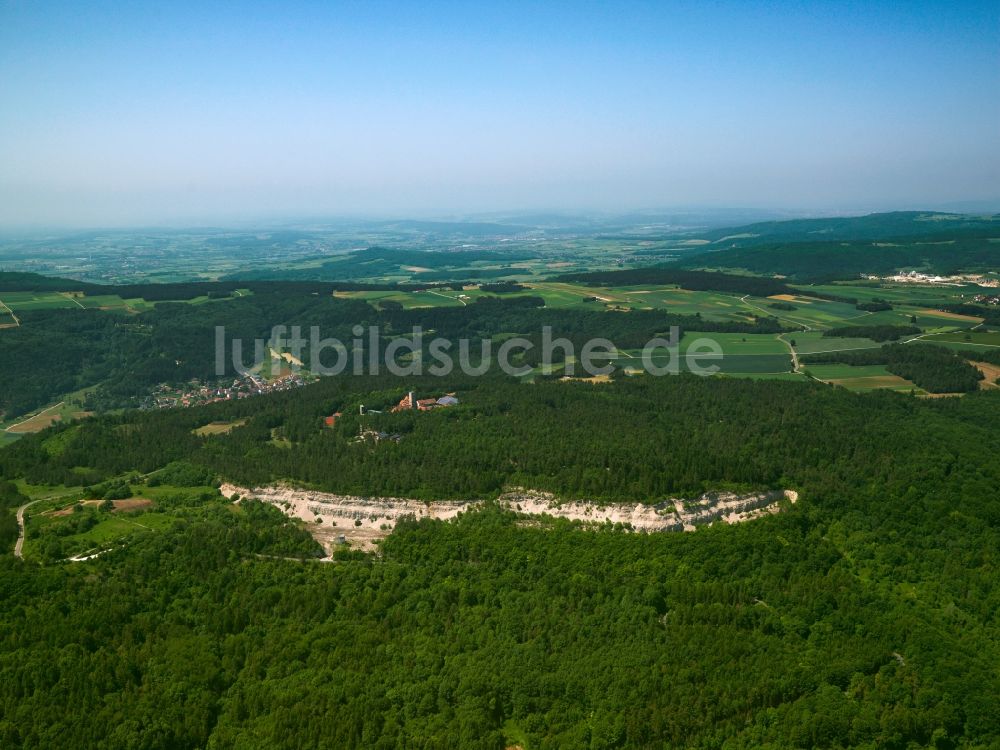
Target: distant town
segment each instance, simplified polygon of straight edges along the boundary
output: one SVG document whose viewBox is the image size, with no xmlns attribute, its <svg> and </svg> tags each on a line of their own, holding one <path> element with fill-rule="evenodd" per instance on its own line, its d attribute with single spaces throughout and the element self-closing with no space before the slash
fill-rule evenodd
<svg viewBox="0 0 1000 750">
<path fill-rule="evenodd" d="M 874 281 L 883 281 L 899 283 L 932 284 L 961 286 L 972 284 L 988 288 L 1000 288 L 1000 278 L 993 276 L 978 274 L 962 274 L 946 276 L 928 274 L 916 271 L 908 271 L 888 276 L 881 276 L 874 274 L 861 274 L 862 278 Z"/>
<path fill-rule="evenodd" d="M 230 385 L 208 385 L 194 379 L 184 386 L 159 385 L 153 392 L 150 408 L 160 409 L 180 407 L 188 407 L 218 402 L 234 400 L 295 389 L 315 380 L 315 376 L 309 377 L 293 373 L 269 380 L 250 374 L 242 378 L 234 379 Z"/>
</svg>

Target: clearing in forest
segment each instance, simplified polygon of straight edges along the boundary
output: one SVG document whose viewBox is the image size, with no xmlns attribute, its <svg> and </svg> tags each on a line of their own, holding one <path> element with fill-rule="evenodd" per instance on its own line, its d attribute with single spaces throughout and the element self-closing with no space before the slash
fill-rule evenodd
<svg viewBox="0 0 1000 750">
<path fill-rule="evenodd" d="M 38 432 L 50 426 L 61 419 L 61 415 L 59 411 L 64 402 L 59 403 L 7 428 L 7 432 L 18 434 L 28 434 Z"/>
<path fill-rule="evenodd" d="M 212 422 L 191 431 L 196 435 L 201 436 L 219 435 L 227 434 L 237 427 L 244 426 L 248 420 L 244 418 L 226 422 Z"/>
<path fill-rule="evenodd" d="M 989 363 L 973 361 L 970 360 L 969 363 L 976 367 L 984 375 L 984 380 L 980 381 L 980 388 L 984 390 L 1000 388 L 1000 366 L 994 365 Z"/>
</svg>

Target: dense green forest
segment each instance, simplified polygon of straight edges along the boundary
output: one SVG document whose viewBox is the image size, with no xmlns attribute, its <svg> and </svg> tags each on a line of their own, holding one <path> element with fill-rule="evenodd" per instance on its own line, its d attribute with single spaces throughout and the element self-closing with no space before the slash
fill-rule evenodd
<svg viewBox="0 0 1000 750">
<path fill-rule="evenodd" d="M 1000 742 L 996 563 L 999 556 L 1000 396 L 987 391 L 952 400 L 924 400 L 890 393 L 854 394 L 825 385 L 639 376 L 604 384 L 429 378 L 404 384 L 388 378 L 330 378 L 292 393 L 184 410 L 106 416 L 49 430 L 0 450 L 0 475 L 42 481 L 101 481 L 170 465 L 159 481 L 195 484 L 211 473 L 249 483 L 287 477 L 329 489 L 441 497 L 488 497 L 504 485 L 519 484 L 572 496 L 646 501 L 708 487 L 762 485 L 798 488 L 801 500 L 783 513 L 738 526 L 710 527 L 691 534 L 632 534 L 612 529 L 584 532 L 568 521 L 524 525 L 512 513 L 491 507 L 451 522 L 403 522 L 374 557 L 347 552 L 334 564 L 287 562 L 273 557 L 308 555 L 309 544 L 275 509 L 251 505 L 237 514 L 216 499 L 177 513 L 174 525 L 86 563 L 41 566 L 4 559 L 0 591 L 0 745 L 17 749 L 61 746 L 118 748 L 507 747 L 988 747 Z M 355 403 L 388 406 L 407 388 L 429 393 L 455 389 L 461 405 L 434 412 L 372 415 L 366 425 L 401 431 L 400 443 L 352 444 L 363 418 L 348 411 Z M 199 437 L 191 429 L 211 421 L 240 418 L 249 422 L 225 435 Z M 321 416 L 337 408 L 346 414 L 333 429 L 323 428 Z"/>
<path fill-rule="evenodd" d="M 354 494 L 408 495 L 426 499 L 497 495 L 505 486 L 520 485 L 585 499 L 656 502 L 676 493 L 694 494 L 723 485 L 781 488 L 801 471 L 806 473 L 835 459 L 828 454 L 837 439 L 815 429 L 817 414 L 846 441 L 864 440 L 875 408 L 884 409 L 883 425 L 902 418 L 909 406 L 903 399 L 872 400 L 866 411 L 854 395 L 827 386 L 696 378 L 692 376 L 626 378 L 613 384 L 542 382 L 529 386 L 504 378 L 326 377 L 315 385 L 272 397 L 215 404 L 205 408 L 112 415 L 27 436 L 0 453 L 0 472 L 42 484 L 90 485 L 130 470 L 149 472 L 182 457 L 238 483 L 253 484 L 291 478 L 324 489 Z M 446 410 L 358 415 L 358 404 L 384 412 L 410 390 L 431 396 L 456 391 L 462 404 Z M 224 436 L 200 436 L 194 431 L 205 423 L 248 420 Z M 400 434 L 403 439 L 374 446 L 356 439 L 362 428 Z M 323 416 L 342 411 L 335 429 L 323 428 Z"/>
<path fill-rule="evenodd" d="M 198 408 L 104 416 L 25 437 L 0 452 L 0 473 L 41 484 L 92 485 L 128 471 L 146 473 L 182 458 L 238 483 L 255 484 L 291 478 L 327 490 L 356 494 L 406 495 L 430 499 L 493 496 L 509 485 L 527 486 L 574 498 L 654 502 L 676 493 L 693 494 L 722 485 L 781 488 L 818 473 L 882 475 L 880 441 L 900 430 L 913 437 L 911 443 L 895 437 L 893 444 L 923 455 L 931 444 L 923 434 L 940 415 L 950 415 L 949 406 L 885 394 L 862 397 L 830 386 L 681 376 L 658 378 L 637 376 L 602 385 L 545 381 L 530 386 L 499 377 L 400 378 L 388 377 L 331 377 L 294 392 Z M 411 412 L 358 415 L 358 404 L 380 411 L 395 404 L 409 390 L 428 395 L 457 392 L 461 405 L 429 413 Z M 401 434 L 402 440 L 373 445 L 355 440 L 363 428 Z M 201 436 L 194 431 L 205 423 L 236 421 L 242 423 L 225 435 Z M 998 407 L 994 393 L 971 393 L 961 403 L 977 404 L 983 415 Z M 334 429 L 323 427 L 323 417 L 336 411 L 344 413 Z"/>
</svg>

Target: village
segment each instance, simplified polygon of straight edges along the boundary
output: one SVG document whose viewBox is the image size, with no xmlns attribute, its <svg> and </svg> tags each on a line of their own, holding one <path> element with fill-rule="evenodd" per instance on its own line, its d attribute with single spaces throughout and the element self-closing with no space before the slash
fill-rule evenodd
<svg viewBox="0 0 1000 750">
<path fill-rule="evenodd" d="M 224 401 L 228 401 L 247 398 L 255 396 L 291 390 L 305 385 L 313 380 L 305 377 L 300 373 L 291 373 L 269 380 L 250 374 L 242 378 L 235 378 L 230 385 L 210 385 L 202 383 L 198 380 L 192 380 L 184 386 L 159 385 L 154 390 L 148 408 L 160 409 L 195 406 Z"/>
</svg>

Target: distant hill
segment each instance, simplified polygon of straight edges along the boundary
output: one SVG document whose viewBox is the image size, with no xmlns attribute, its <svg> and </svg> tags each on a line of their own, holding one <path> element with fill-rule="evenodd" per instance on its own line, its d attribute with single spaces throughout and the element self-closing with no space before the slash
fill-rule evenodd
<svg viewBox="0 0 1000 750">
<path fill-rule="evenodd" d="M 690 256 L 678 265 L 684 268 L 738 270 L 765 275 L 777 275 L 799 281 L 814 282 L 857 278 L 861 274 L 887 275 L 902 270 L 917 270 L 944 275 L 967 271 L 1000 270 L 1000 243 L 987 238 L 954 240 L 944 237 L 937 241 L 917 240 L 896 240 L 889 242 L 858 241 L 846 242 L 785 243 L 732 248 Z"/>
<path fill-rule="evenodd" d="M 717 229 L 701 234 L 701 238 L 723 246 L 757 244 L 779 241 L 787 242 L 873 240 L 901 237 L 916 238 L 946 235 L 962 235 L 968 232 L 993 231 L 1000 235 L 1000 215 L 978 216 L 952 213 L 907 211 L 903 212 L 878 213 L 862 216 L 769 221 L 740 226 Z"/>
<path fill-rule="evenodd" d="M 712 291 L 739 294 L 750 294 L 763 297 L 780 294 L 793 294 L 797 291 L 776 279 L 742 275 L 732 275 L 723 273 L 681 270 L 675 267 L 652 266 L 638 269 L 606 270 L 568 274 L 556 277 L 553 281 L 590 284 L 604 286 L 676 285 L 684 289 L 695 291 Z"/>
<path fill-rule="evenodd" d="M 415 220 L 402 220 L 381 223 L 383 229 L 396 230 L 441 236 L 476 237 L 508 237 L 513 233 L 519 233 L 530 231 L 535 227 L 523 225 L 486 222 L 458 222 Z"/>
<path fill-rule="evenodd" d="M 281 269 L 265 268 L 239 271 L 222 277 L 222 281 L 235 280 L 266 279 L 338 281 L 356 279 L 374 279 L 410 274 L 413 268 L 424 269 L 419 280 L 440 280 L 454 277 L 454 273 L 432 273 L 443 269 L 462 269 L 461 275 L 468 278 L 479 277 L 472 270 L 464 268 L 469 264 L 480 262 L 507 264 L 532 258 L 531 254 L 520 252 L 501 253 L 496 251 L 475 249 L 452 251 L 436 251 L 388 248 L 376 246 L 338 256 L 314 266 Z M 493 275 L 509 275 L 512 270 L 498 270 Z"/>
<path fill-rule="evenodd" d="M 779 275 L 802 281 L 817 281 L 855 278 L 866 273 L 884 275 L 903 269 L 917 269 L 940 274 L 1000 269 L 1000 216 L 985 217 L 929 212 L 898 212 L 865 216 L 768 222 L 714 231 L 702 236 L 711 242 L 679 263 L 679 267 L 742 270 L 767 275 Z"/>
<path fill-rule="evenodd" d="M 94 293 L 106 293 L 106 287 L 74 280 L 55 277 L 51 277 L 29 272 L 8 272 L 0 271 L 0 292 L 22 291 L 26 292 L 47 291 L 80 291 Z"/>
</svg>

